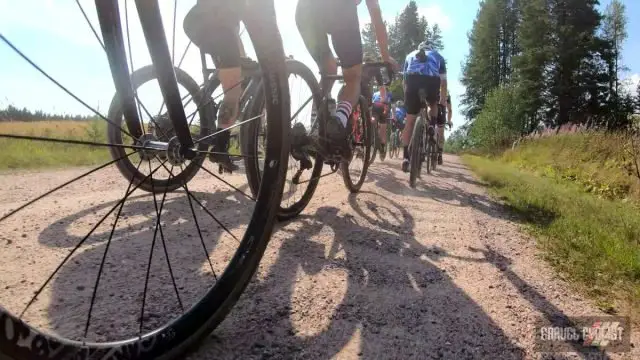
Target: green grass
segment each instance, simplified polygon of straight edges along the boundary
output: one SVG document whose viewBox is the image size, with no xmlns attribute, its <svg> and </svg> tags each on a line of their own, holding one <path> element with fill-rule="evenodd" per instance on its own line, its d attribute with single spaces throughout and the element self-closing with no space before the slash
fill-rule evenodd
<svg viewBox="0 0 640 360">
<path fill-rule="evenodd" d="M 92 165 L 101 164 L 111 159 L 107 148 L 90 147 L 85 145 L 75 145 L 26 140 L 19 140 L 3 138 L 0 141 L 0 170 L 44 168 Z M 0 133 L 34 136 L 52 138 L 91 141 L 105 143 L 106 139 L 106 121 L 69 121 L 65 120 L 57 121 L 22 122 L 0 122 Z"/>
<path fill-rule="evenodd" d="M 540 176 L 534 172 L 525 171 L 501 159 L 491 159 L 467 155 L 463 159 L 483 181 L 487 183 L 494 195 L 506 202 L 523 221 L 527 229 L 537 237 L 540 247 L 552 265 L 568 278 L 576 282 L 590 295 L 596 298 L 603 308 L 610 308 L 613 303 L 623 303 L 637 309 L 640 300 L 640 212 L 634 203 L 605 199 L 586 192 L 581 184 L 556 177 Z M 546 163 L 542 155 L 527 155 L 520 158 L 533 158 L 539 160 L 532 168 Z M 504 159 L 514 160 L 508 154 Z"/>
<path fill-rule="evenodd" d="M 529 141 L 501 155 L 500 159 L 521 169 L 531 171 L 541 176 L 575 182 L 585 191 L 607 199 L 632 199 L 640 202 L 640 180 L 636 174 L 628 135 L 621 134 L 609 134 L 594 132 L 587 132 L 578 134 L 566 134 Z"/>
</svg>

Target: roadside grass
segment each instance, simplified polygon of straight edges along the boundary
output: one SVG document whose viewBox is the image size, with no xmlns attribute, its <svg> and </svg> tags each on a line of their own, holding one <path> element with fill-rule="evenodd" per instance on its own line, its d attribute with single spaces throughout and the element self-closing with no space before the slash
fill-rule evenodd
<svg viewBox="0 0 640 360">
<path fill-rule="evenodd" d="M 563 134 L 527 141 L 514 149 L 505 152 L 498 158 L 519 168 L 531 171 L 540 176 L 570 181 L 580 185 L 583 190 L 603 198 L 612 199 L 628 199 L 640 202 L 640 180 L 635 169 L 633 151 L 630 140 L 627 134 L 608 134 L 596 131 L 573 134 Z"/>
<path fill-rule="evenodd" d="M 6 170 L 78 166 L 101 164 L 111 159 L 107 148 L 92 147 L 84 145 L 77 145 L 28 140 L 21 140 L 5 138 L 0 138 L 0 171 Z M 107 141 L 106 136 L 107 123 L 101 120 L 87 121 L 52 120 L 50 121 L 16 122 L 0 122 L 0 133 L 44 137 L 60 139 L 91 141 L 103 143 Z"/>
<path fill-rule="evenodd" d="M 112 160 L 107 147 L 99 147 L 29 140 L 21 140 L 5 138 L 0 138 L 0 171 L 5 171 L 21 169 L 57 168 L 80 166 L 99 165 Z M 107 123 L 103 120 L 87 121 L 52 120 L 48 121 L 14 122 L 0 122 L 0 133 L 41 137 L 70 140 L 78 140 L 102 143 L 107 143 Z M 232 155 L 240 155 L 240 149 L 238 141 L 234 139 L 229 150 Z M 195 135 L 199 132 L 199 128 L 194 128 Z"/>
<path fill-rule="evenodd" d="M 523 171 L 504 161 L 469 155 L 462 158 L 489 187 L 491 192 L 506 203 L 521 219 L 526 229 L 538 238 L 538 243 L 548 261 L 562 274 L 574 281 L 590 295 L 596 299 L 603 311 L 616 312 L 614 304 L 621 300 L 635 309 L 640 308 L 640 226 L 640 213 L 634 204 L 597 197 L 583 191 L 582 185 L 556 178 L 541 177 L 532 172 Z"/>
</svg>

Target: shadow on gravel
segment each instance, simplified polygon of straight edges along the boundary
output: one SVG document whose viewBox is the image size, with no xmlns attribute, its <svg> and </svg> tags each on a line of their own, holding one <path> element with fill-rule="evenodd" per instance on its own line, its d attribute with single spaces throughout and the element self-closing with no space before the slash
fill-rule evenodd
<svg viewBox="0 0 640 360">
<path fill-rule="evenodd" d="M 149 194 L 131 197 L 125 203 L 115 232 L 112 228 L 117 208 L 62 267 L 44 291 L 51 291 L 50 302 L 46 310 L 51 328 L 65 337 L 82 340 L 97 276 L 101 273 L 95 304 L 92 313 L 87 339 L 95 341 L 120 340 L 138 335 L 147 268 L 152 253 L 142 330 L 143 333 L 156 329 L 193 305 L 215 282 L 214 272 L 219 275 L 237 247 L 237 242 L 208 214 L 192 199 L 193 213 L 185 192 L 180 191 L 168 194 L 161 213 L 161 231 L 155 231 L 157 219 L 154 198 Z M 56 221 L 41 233 L 39 241 L 48 246 L 72 249 L 78 245 L 93 225 L 118 202 L 113 201 L 94 207 Z M 253 203 L 235 190 L 210 193 L 192 192 L 195 198 L 212 212 L 226 228 L 231 229 L 246 224 Z M 157 207 L 161 206 L 162 194 L 157 196 Z M 194 213 L 203 238 L 198 234 Z M 55 265 L 64 261 L 61 256 Z"/>
<path fill-rule="evenodd" d="M 506 279 L 516 288 L 523 298 L 529 302 L 541 315 L 547 322 L 547 326 L 562 327 L 576 327 L 575 323 L 571 321 L 565 313 L 552 303 L 542 294 L 530 285 L 510 268 L 512 263 L 510 259 L 504 256 L 489 246 L 487 246 L 483 249 L 469 247 L 468 249 L 473 252 L 482 254 L 483 258 L 470 258 L 457 256 L 448 254 L 444 254 L 443 256 L 463 261 L 481 263 L 489 263 L 501 272 Z M 588 359 L 601 359 L 603 360 L 611 358 L 606 354 L 601 352 L 596 348 L 584 346 L 578 342 L 570 344 L 574 352 L 579 354 Z M 541 358 L 556 359 L 565 359 L 559 354 L 547 354 Z"/>
<path fill-rule="evenodd" d="M 507 218 L 503 205 L 495 201 L 488 196 L 472 193 L 455 184 L 461 182 L 452 176 L 453 181 L 445 181 L 449 177 L 443 174 L 435 172 L 431 175 L 424 174 L 420 180 L 416 189 L 410 189 L 408 182 L 408 174 L 405 179 L 396 177 L 396 173 L 389 169 L 383 168 L 377 168 L 369 171 L 369 177 L 375 181 L 375 185 L 395 195 L 404 196 L 426 198 L 451 206 L 458 207 L 470 207 L 481 212 L 497 218 L 503 219 Z M 459 177 L 464 177 L 469 184 L 476 185 L 470 177 L 453 173 L 449 173 Z M 436 171 L 441 172 L 442 168 Z"/>
<path fill-rule="evenodd" d="M 338 358 L 389 359 L 420 359 L 435 358 L 458 359 L 523 359 L 523 350 L 513 344 L 485 312 L 455 284 L 445 272 L 433 264 L 446 254 L 438 247 L 425 247 L 416 241 L 413 234 L 414 220 L 407 211 L 391 200 L 371 193 L 361 193 L 348 199 L 354 213 L 341 213 L 335 207 L 321 207 L 312 215 L 305 215 L 287 224 L 281 224 L 280 234 L 288 234 L 264 280 L 253 282 L 230 315 L 216 332 L 191 359 L 244 359 L 287 358 L 321 359 Z"/>
</svg>

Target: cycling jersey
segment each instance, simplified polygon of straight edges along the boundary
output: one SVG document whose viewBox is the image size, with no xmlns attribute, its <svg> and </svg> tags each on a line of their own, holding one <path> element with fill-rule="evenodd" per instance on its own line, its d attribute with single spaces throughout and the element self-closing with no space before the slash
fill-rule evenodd
<svg viewBox="0 0 640 360">
<path fill-rule="evenodd" d="M 406 109 L 403 107 L 397 107 L 395 111 L 395 117 L 398 122 L 404 122 L 405 116 L 406 118 L 407 113 Z"/>
<path fill-rule="evenodd" d="M 443 77 L 442 76 L 446 75 L 446 63 L 443 57 L 435 50 L 429 50 L 424 52 L 426 59 L 425 61 L 421 61 L 418 56 L 419 50 L 415 50 L 406 56 L 403 70 L 405 76 L 410 75 L 437 76 Z"/>
<path fill-rule="evenodd" d="M 372 101 L 374 103 L 391 103 L 392 99 L 392 96 L 390 92 L 387 92 L 386 95 L 386 101 L 383 101 L 380 91 L 378 91 L 373 94 Z"/>
</svg>

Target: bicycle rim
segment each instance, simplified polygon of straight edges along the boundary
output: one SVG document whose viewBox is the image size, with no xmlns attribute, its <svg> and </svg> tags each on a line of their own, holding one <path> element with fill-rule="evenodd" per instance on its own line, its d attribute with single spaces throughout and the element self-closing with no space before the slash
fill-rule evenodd
<svg viewBox="0 0 640 360">
<path fill-rule="evenodd" d="M 341 171 L 344 183 L 347 188 L 351 193 L 355 193 L 359 192 L 366 179 L 369 163 L 366 159 L 368 159 L 371 148 L 371 129 L 367 120 L 371 118 L 368 111 L 367 100 L 361 95 L 359 102 L 359 106 L 361 110 L 358 118 L 355 118 L 353 112 L 349 123 L 354 124 L 355 128 L 351 135 L 351 139 L 353 146 L 353 152 L 352 159 L 347 163 L 341 162 Z M 362 138 L 358 143 L 357 139 L 358 137 Z"/>
<path fill-rule="evenodd" d="M 282 221 L 290 219 L 300 214 L 306 207 L 312 198 L 319 183 L 323 165 L 323 161 L 319 154 L 308 154 L 313 164 L 311 169 L 303 171 L 298 184 L 294 184 L 293 178 L 300 168 L 300 163 L 289 152 L 288 168 L 284 190 L 278 213 L 278 219 Z M 303 124 L 309 134 L 312 130 L 311 124 L 313 108 L 322 102 L 320 86 L 309 68 L 297 60 L 287 60 L 286 63 L 289 80 L 289 87 L 292 99 L 291 120 L 291 128 L 297 123 Z M 247 177 L 253 193 L 258 190 L 264 161 L 259 156 L 259 121 L 250 123 L 241 128 L 242 139 L 244 150 L 242 152 L 253 156 L 245 159 Z M 263 92 L 259 91 L 255 96 L 249 111 L 247 118 L 253 118 L 260 115 L 264 107 L 264 99 Z M 302 92 L 300 87 L 291 82 L 296 79 L 303 80 L 303 85 L 309 88 Z M 324 132 L 324 124 L 321 120 L 318 124 L 321 128 L 318 131 Z M 299 186 L 305 189 L 300 196 Z"/>
</svg>

